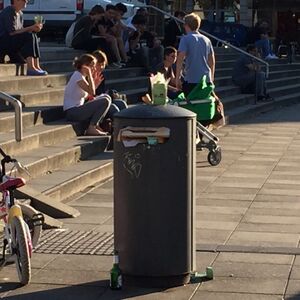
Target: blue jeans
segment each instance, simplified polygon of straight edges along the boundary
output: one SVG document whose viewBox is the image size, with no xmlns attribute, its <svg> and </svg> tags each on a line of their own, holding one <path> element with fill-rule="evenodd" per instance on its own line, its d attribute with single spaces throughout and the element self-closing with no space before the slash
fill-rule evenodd
<svg viewBox="0 0 300 300">
<path fill-rule="evenodd" d="M 256 40 L 255 45 L 260 51 L 262 55 L 262 58 L 264 58 L 269 55 L 272 54 L 270 43 L 271 42 L 267 39 L 261 39 L 257 41 Z"/>
<path fill-rule="evenodd" d="M 120 99 L 114 99 L 116 100 L 112 100 L 112 103 L 110 107 L 106 116 L 108 118 L 113 119 L 114 114 L 124 109 L 128 108 L 127 103 L 124 101 Z"/>
</svg>

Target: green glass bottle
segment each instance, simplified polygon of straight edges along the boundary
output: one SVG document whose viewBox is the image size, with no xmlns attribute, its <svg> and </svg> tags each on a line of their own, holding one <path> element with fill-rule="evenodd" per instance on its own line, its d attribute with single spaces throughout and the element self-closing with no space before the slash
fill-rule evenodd
<svg viewBox="0 0 300 300">
<path fill-rule="evenodd" d="M 118 253 L 119 252 L 115 251 L 113 261 L 113 266 L 110 272 L 110 288 L 113 290 L 120 290 L 122 287 L 122 275 L 121 270 L 119 266 L 119 258 Z"/>
</svg>

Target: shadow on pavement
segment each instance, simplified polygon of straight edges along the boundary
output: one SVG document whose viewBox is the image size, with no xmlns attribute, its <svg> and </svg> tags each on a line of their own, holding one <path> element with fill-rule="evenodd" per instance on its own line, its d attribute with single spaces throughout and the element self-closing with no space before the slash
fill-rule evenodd
<svg viewBox="0 0 300 300">
<path fill-rule="evenodd" d="M 111 300 L 128 299 L 165 291 L 162 289 L 156 289 L 133 287 L 123 287 L 123 289 L 118 291 L 110 290 L 108 280 L 104 280 L 100 281 L 90 282 L 79 285 L 60 286 L 56 284 L 39 284 L 33 283 L 23 287 L 18 283 L 0 283 L 0 290 L 1 292 L 0 299 L 31 300 L 100 300 Z"/>
</svg>

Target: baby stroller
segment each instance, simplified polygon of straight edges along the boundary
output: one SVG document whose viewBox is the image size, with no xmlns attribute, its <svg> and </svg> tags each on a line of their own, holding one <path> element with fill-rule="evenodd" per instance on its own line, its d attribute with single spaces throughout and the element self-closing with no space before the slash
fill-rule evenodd
<svg viewBox="0 0 300 300">
<path fill-rule="evenodd" d="M 206 84 L 206 76 L 204 76 L 201 81 L 190 93 L 186 98 L 183 93 L 178 96 L 174 101 L 173 99 L 173 104 L 195 112 L 197 116 L 197 150 L 201 150 L 205 147 L 209 151 L 207 159 L 211 166 L 216 166 L 221 162 L 222 156 L 221 152 L 221 148 L 218 144 L 219 138 L 209 130 L 211 124 L 218 122 L 222 119 L 223 123 L 223 114 L 220 113 L 218 107 L 219 103 L 222 106 L 218 98 L 213 91 L 215 86 Z"/>
</svg>

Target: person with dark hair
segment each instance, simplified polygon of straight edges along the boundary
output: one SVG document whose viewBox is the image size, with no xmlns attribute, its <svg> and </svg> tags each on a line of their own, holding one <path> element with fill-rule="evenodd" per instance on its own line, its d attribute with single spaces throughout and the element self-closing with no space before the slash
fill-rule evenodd
<svg viewBox="0 0 300 300">
<path fill-rule="evenodd" d="M 105 82 L 105 78 L 103 74 L 104 69 L 107 65 L 107 58 L 104 52 L 97 50 L 92 53 L 92 55 L 96 58 L 97 62 L 95 67 L 96 69 L 96 73 L 95 71 L 94 76 L 99 77 L 101 78 L 101 82 L 97 89 L 96 90 L 96 95 L 99 96 L 104 94 L 109 95 L 109 91 L 106 89 Z M 115 99 L 112 95 L 111 99 L 112 103 L 107 114 L 107 117 L 112 119 L 114 114 L 128 107 L 126 102 L 121 99 Z"/>
<path fill-rule="evenodd" d="M 159 72 L 163 74 L 166 80 L 169 80 L 168 89 L 168 97 L 171 99 L 177 98 L 179 90 L 176 88 L 175 75 L 173 69 L 173 67 L 176 62 L 177 56 L 177 52 L 176 48 L 169 46 L 164 49 L 164 58 L 163 63 L 159 64 L 156 68 L 156 72 Z"/>
<path fill-rule="evenodd" d="M 108 52 L 108 47 L 106 42 L 104 38 L 99 37 L 95 37 L 92 35 L 92 31 L 95 25 L 98 21 L 104 14 L 105 12 L 102 6 L 96 4 L 90 11 L 88 15 L 82 17 L 76 22 L 72 42 L 72 47 L 75 49 L 85 50 L 91 52 L 97 49 L 101 49 Z"/>
<path fill-rule="evenodd" d="M 160 41 L 157 37 L 157 33 L 146 31 L 146 23 L 147 21 L 144 16 L 140 15 L 135 15 L 132 20 L 132 25 L 128 26 L 129 30 L 128 38 L 125 44 L 125 48 L 129 56 L 132 57 L 132 61 L 134 61 L 140 66 L 144 66 L 148 71 L 152 72 L 156 65 L 157 65 L 163 61 L 163 48 L 161 45 Z"/>
<path fill-rule="evenodd" d="M 140 16 L 144 17 L 145 21 L 146 19 L 146 24 L 147 22 L 148 12 L 146 8 L 139 8 L 134 15 L 134 16 L 127 18 L 126 23 L 125 21 L 125 25 L 130 27 L 132 25 L 132 21 L 135 16 Z"/>
<path fill-rule="evenodd" d="M 266 89 L 266 76 L 264 72 L 262 72 L 260 66 L 255 60 L 248 56 L 243 54 L 236 62 L 234 66 L 232 78 L 233 83 L 241 88 L 242 93 L 256 93 L 258 97 L 257 101 L 269 101 L 273 99 L 267 94 Z M 253 56 L 260 57 L 257 47 L 253 44 L 248 44 L 246 51 Z"/>
<path fill-rule="evenodd" d="M 76 70 L 72 75 L 65 88 L 63 109 L 66 113 L 66 118 L 71 121 L 88 121 L 89 125 L 85 133 L 85 135 L 101 136 L 106 134 L 99 125 L 107 113 L 111 104 L 110 97 L 100 96 L 86 102 L 87 96 L 96 96 L 96 89 L 104 79 L 100 76 L 95 75 L 96 71 L 95 67 L 97 62 L 96 58 L 89 54 L 84 54 L 78 58 L 75 58 L 73 64 Z"/>
<path fill-rule="evenodd" d="M 120 68 L 124 65 L 120 64 L 122 59 L 119 47 L 119 43 L 115 33 L 114 30 L 117 30 L 113 27 L 116 25 L 115 20 L 118 16 L 119 12 L 114 5 L 110 4 L 106 6 L 106 10 L 104 15 L 99 19 L 96 25 L 97 30 L 96 30 L 95 34 L 98 35 L 107 41 L 111 47 L 112 51 L 112 54 L 113 58 L 111 63 L 110 66 L 114 68 Z"/>
<path fill-rule="evenodd" d="M 41 22 L 37 22 L 33 25 L 26 27 L 23 26 L 23 14 L 22 10 L 26 7 L 28 0 L 13 0 L 11 5 L 6 7 L 0 14 L 0 49 L 11 56 L 16 56 L 18 52 L 22 55 L 18 59 L 22 61 L 26 60 L 27 66 L 27 75 L 47 75 L 48 73 L 41 69 L 39 60 L 40 54 L 38 38 L 36 33 L 42 31 L 43 25 Z M 12 57 L 10 57 L 11 61 Z"/>
<path fill-rule="evenodd" d="M 113 20 L 114 24 L 114 26 L 110 28 L 109 33 L 113 35 L 116 39 L 117 41 L 118 47 L 122 61 L 126 64 L 128 61 L 128 57 L 126 53 L 125 48 L 123 37 L 123 34 L 126 29 L 127 31 L 127 28 L 122 21 L 122 19 L 124 15 L 127 11 L 127 7 L 122 3 L 117 3 L 115 6 L 115 15 Z"/>
<path fill-rule="evenodd" d="M 178 48 L 179 42 L 179 37 L 183 35 L 184 33 L 183 25 L 176 20 L 171 18 L 167 23 L 165 27 L 164 43 L 163 41 L 163 43 L 165 47 L 170 46 L 174 46 L 172 47 Z M 182 11 L 176 11 L 174 14 L 175 17 L 181 20 L 183 20 L 183 19 L 186 14 Z"/>
<path fill-rule="evenodd" d="M 125 4 L 124 6 L 124 4 L 120 2 L 121 3 L 117 3 L 115 6 L 116 11 L 122 15 L 122 16 L 127 13 L 127 8 Z"/>
</svg>

